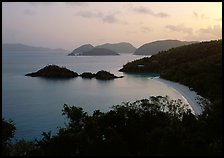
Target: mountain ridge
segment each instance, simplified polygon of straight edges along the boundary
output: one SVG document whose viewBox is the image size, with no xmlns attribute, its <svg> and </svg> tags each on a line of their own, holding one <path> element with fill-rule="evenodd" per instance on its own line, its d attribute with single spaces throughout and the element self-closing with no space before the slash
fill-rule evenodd
<svg viewBox="0 0 224 158">
<path fill-rule="evenodd" d="M 153 55 L 159 53 L 160 51 L 164 51 L 168 50 L 172 48 L 175 48 L 180 46 L 187 45 L 195 43 L 198 43 L 198 41 L 184 41 L 168 39 L 169 40 L 159 40 L 147 43 L 144 44 L 137 49 L 136 50 L 134 53 L 134 55 Z"/>
<path fill-rule="evenodd" d="M 107 43 L 100 45 L 98 45 L 94 47 L 94 46 L 90 44 L 86 44 L 82 45 L 79 47 L 75 48 L 72 52 L 68 54 L 68 56 L 72 56 L 81 55 L 85 52 L 90 51 L 95 48 L 101 48 L 116 52 L 116 53 L 121 54 L 133 54 L 135 52 L 136 48 L 131 44 L 127 42 L 120 42 L 116 43 Z"/>
<path fill-rule="evenodd" d="M 111 50 L 103 48 L 94 48 L 89 51 L 85 52 L 84 52 L 81 54 L 78 55 L 85 56 L 105 56 L 110 55 L 108 56 L 113 55 L 120 55 L 120 54 Z"/>
<path fill-rule="evenodd" d="M 107 43 L 100 45 L 96 46 L 96 48 L 105 48 L 116 52 L 120 54 L 124 53 L 128 53 L 133 54 L 135 52 L 136 48 L 131 44 L 127 42 L 120 42 L 118 43 Z"/>
<path fill-rule="evenodd" d="M 61 48 L 58 48 L 54 49 L 45 47 L 37 46 L 33 46 L 20 43 L 15 43 L 11 44 L 9 43 L 6 43 L 2 44 L 2 50 L 7 51 L 67 51 L 65 52 L 69 51 Z"/>
</svg>

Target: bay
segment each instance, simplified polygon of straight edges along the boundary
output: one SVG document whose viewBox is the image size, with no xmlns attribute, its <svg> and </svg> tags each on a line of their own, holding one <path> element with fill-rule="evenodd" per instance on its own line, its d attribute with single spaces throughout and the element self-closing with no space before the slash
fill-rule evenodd
<svg viewBox="0 0 224 158">
<path fill-rule="evenodd" d="M 181 94 L 166 86 L 165 85 L 150 79 L 148 75 L 143 75 L 127 74 L 117 71 L 126 63 L 144 57 L 127 54 L 125 54 L 118 56 L 68 56 L 64 53 L 58 52 L 47 52 L 43 51 L 39 52 L 18 52 L 3 52 L 2 55 L 2 116 L 7 119 L 12 119 L 15 124 L 16 128 L 15 138 L 18 139 L 34 140 L 35 138 L 40 139 L 42 132 L 47 132 L 51 130 L 53 134 L 57 132 L 58 127 L 64 127 L 67 120 L 62 114 L 63 105 L 65 104 L 78 106 L 91 115 L 93 111 L 98 109 L 104 112 L 109 111 L 113 105 L 121 104 L 123 102 L 132 102 L 138 99 L 149 98 L 149 96 L 164 96 L 168 95 L 171 99 L 180 99 L 182 98 Z M 83 79 L 80 77 L 72 79 L 67 79 L 63 80 L 57 79 L 49 79 L 28 77 L 24 75 L 27 73 L 36 71 L 44 67 L 49 64 L 54 64 L 65 67 L 80 74 L 83 72 L 91 72 L 96 73 L 97 71 L 104 70 L 109 71 L 118 76 L 125 76 L 121 78 L 110 81 L 104 81 L 93 79 Z"/>
</svg>

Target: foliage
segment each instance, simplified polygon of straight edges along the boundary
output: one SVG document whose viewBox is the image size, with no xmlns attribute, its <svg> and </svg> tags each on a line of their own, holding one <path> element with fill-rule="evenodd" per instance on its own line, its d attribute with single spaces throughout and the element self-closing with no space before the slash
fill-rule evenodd
<svg viewBox="0 0 224 158">
<path fill-rule="evenodd" d="M 16 128 L 14 124 L 13 125 L 13 121 L 9 120 L 8 121 L 3 118 L 2 119 L 2 155 L 5 156 L 24 156 L 28 154 L 26 153 L 32 153 L 32 151 L 36 151 L 38 147 L 37 147 L 35 143 L 31 141 L 27 141 L 22 139 L 23 140 L 16 140 L 16 142 L 14 143 L 11 142 L 11 140 L 14 136 Z"/>
<path fill-rule="evenodd" d="M 13 139 L 15 132 L 16 128 L 15 125 L 14 125 L 12 120 L 10 120 L 8 121 L 3 118 L 2 119 L 2 142 L 5 143 L 9 143 L 12 137 Z"/>
<path fill-rule="evenodd" d="M 5 155 L 9 155 L 10 151 L 11 144 L 11 140 L 14 136 L 16 128 L 14 124 L 13 125 L 13 121 L 9 120 L 8 121 L 3 118 L 2 119 L 2 154 Z"/>
<path fill-rule="evenodd" d="M 20 140 L 13 144 L 12 143 L 8 149 L 8 153 L 3 153 L 3 155 L 15 155 L 20 156 L 24 155 L 37 156 L 75 156 L 88 155 L 97 156 L 110 155 L 141 156 L 148 155 L 146 156 L 160 155 L 171 156 L 182 155 L 180 156 L 189 155 L 199 156 L 206 155 L 221 155 L 222 151 L 222 142 L 221 129 L 217 129 L 219 122 L 213 125 L 215 117 L 211 115 L 214 112 L 207 105 L 207 107 L 202 115 L 196 116 L 192 114 L 187 105 L 183 104 L 180 100 L 171 100 L 167 97 L 158 96 L 147 99 L 138 100 L 132 103 L 128 102 L 113 106 L 109 112 L 104 113 L 98 110 L 94 111 L 92 115 L 88 115 L 82 108 L 73 106 L 64 105 L 62 114 L 68 118 L 68 123 L 65 128 L 60 128 L 56 135 L 51 135 L 51 132 L 44 132 L 41 140 L 35 140 L 35 142 L 29 142 L 24 140 Z M 221 102 L 216 102 L 214 106 L 220 107 Z"/>
<path fill-rule="evenodd" d="M 140 72 L 160 73 L 160 77 L 187 85 L 204 97 L 212 101 L 222 97 L 222 51 L 222 40 L 218 40 L 216 41 L 204 42 L 183 46 L 171 49 L 167 51 L 163 51 L 156 55 L 131 62 L 127 63 L 120 71 L 129 72 Z M 144 65 L 143 67 L 139 67 L 138 65 Z"/>
<path fill-rule="evenodd" d="M 150 156 L 155 155 L 221 155 L 221 146 L 220 137 L 208 130 L 210 128 L 207 122 L 209 118 L 193 115 L 186 105 L 185 105 L 179 100 L 171 100 L 167 97 L 158 96 L 147 99 L 138 100 L 132 103 L 128 102 L 120 105 L 113 106 L 109 112 L 103 113 L 97 110 L 90 116 L 79 107 L 64 105 L 63 115 L 66 115 L 69 120 L 67 127 L 61 128 L 56 135 L 52 136 L 50 132 L 46 133 L 43 133 L 43 139 L 37 141 L 38 149 L 36 152 L 40 155 L 60 155 L 66 156 L 91 155 L 95 156 L 112 155 L 130 155 L 135 156 L 146 155 Z"/>
<path fill-rule="evenodd" d="M 188 86 L 197 92 L 202 96 L 210 100 L 210 103 L 204 105 L 204 110 L 203 114 L 199 118 L 200 124 L 206 132 L 203 132 L 204 136 L 200 136 L 204 139 L 198 140 L 202 146 L 206 146 L 203 143 L 209 144 L 209 147 L 206 147 L 207 152 L 211 152 L 222 153 L 222 113 L 221 115 L 222 107 L 222 40 L 214 40 L 216 41 L 203 42 L 180 47 L 171 49 L 167 51 L 160 52 L 159 54 L 151 56 L 150 58 L 145 58 L 131 62 L 127 63 L 120 71 L 129 72 L 147 73 L 146 72 L 160 73 L 160 77 L 177 82 L 184 84 Z M 201 147 L 201 150 L 205 150 L 205 148 Z M 145 65 L 140 67 L 137 65 Z"/>
</svg>

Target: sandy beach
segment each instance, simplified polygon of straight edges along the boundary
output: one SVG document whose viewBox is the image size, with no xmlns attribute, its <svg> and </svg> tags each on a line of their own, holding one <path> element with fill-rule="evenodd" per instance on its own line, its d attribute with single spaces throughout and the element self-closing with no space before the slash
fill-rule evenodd
<svg viewBox="0 0 224 158">
<path fill-rule="evenodd" d="M 167 80 L 160 78 L 153 78 L 153 80 L 154 80 L 163 84 L 164 84 L 175 91 L 176 91 L 182 95 L 182 96 L 181 100 L 182 99 L 184 103 L 188 104 L 192 107 L 190 107 L 192 111 L 192 113 L 197 115 L 202 113 L 203 109 L 202 108 L 198 102 L 196 98 L 202 98 L 201 96 L 197 95 L 198 94 L 194 91 L 191 91 L 187 86 L 183 85 L 182 84 Z"/>
</svg>

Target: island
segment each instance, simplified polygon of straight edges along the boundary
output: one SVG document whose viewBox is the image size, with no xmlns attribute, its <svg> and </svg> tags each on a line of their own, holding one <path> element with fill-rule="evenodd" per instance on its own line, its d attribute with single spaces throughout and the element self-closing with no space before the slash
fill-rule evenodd
<svg viewBox="0 0 224 158">
<path fill-rule="evenodd" d="M 189 45 L 195 43 L 199 43 L 196 41 L 187 41 L 171 40 L 158 40 L 160 41 L 156 41 L 148 43 L 147 43 L 141 46 L 137 49 L 136 50 L 134 53 L 134 55 L 154 55 L 160 53 L 158 52 L 169 50 L 169 49 L 179 47 L 185 45 Z"/>
<path fill-rule="evenodd" d="M 115 74 L 112 74 L 109 72 L 102 70 L 100 71 L 98 71 L 95 76 L 96 76 L 96 79 L 103 80 L 109 80 L 119 78 L 123 78 L 123 76 L 118 76 L 120 77 L 113 75 Z"/>
<path fill-rule="evenodd" d="M 86 52 L 92 50 L 94 47 L 90 44 L 87 44 L 83 45 L 75 49 L 69 54 L 67 55 L 70 56 L 78 56 L 84 52 Z"/>
<path fill-rule="evenodd" d="M 67 69 L 67 68 L 64 67 L 60 67 L 56 65 L 47 65 L 47 66 L 41 69 L 36 72 L 26 74 L 25 76 L 38 77 L 55 78 L 71 78 L 78 77 L 78 73 L 72 71 Z"/>
<path fill-rule="evenodd" d="M 82 78 L 86 78 L 90 79 L 95 77 L 95 74 L 94 74 L 90 72 L 86 72 L 82 73 L 81 75 L 78 75 L 82 77 Z"/>
<path fill-rule="evenodd" d="M 84 52 L 78 55 L 83 56 L 107 56 L 120 55 L 120 54 L 114 51 L 104 48 L 93 48 L 92 50 L 85 52 Z"/>
<path fill-rule="evenodd" d="M 106 55 L 111 55 L 128 54 L 133 54 L 136 50 L 136 48 L 131 44 L 127 42 L 122 42 L 118 43 L 107 43 L 100 45 L 94 47 L 93 45 L 89 44 L 85 44 L 73 50 L 68 56 L 76 56 L 89 55 L 93 56 Z"/>
<path fill-rule="evenodd" d="M 103 48 L 111 50 L 120 54 L 133 54 L 136 50 L 136 48 L 131 44 L 127 42 L 121 42 L 119 43 L 107 43 L 100 45 L 99 45 L 94 48 Z"/>
<path fill-rule="evenodd" d="M 87 78 L 92 79 L 90 78 L 95 78 L 99 80 L 110 80 L 118 78 L 122 78 L 124 76 L 116 76 L 107 71 L 103 70 L 99 71 L 95 74 L 90 72 L 85 72 L 79 75 L 79 74 L 68 69 L 64 67 L 60 67 L 56 65 L 48 65 L 43 68 L 37 71 L 38 72 L 34 72 L 26 74 L 25 75 L 25 76 L 36 77 L 54 78 L 74 78 L 79 76 L 83 78 Z"/>
<path fill-rule="evenodd" d="M 118 78 L 123 78 L 123 76 L 115 76 L 115 75 L 110 73 L 110 72 L 104 70 L 100 70 L 102 71 L 98 71 L 96 74 L 89 72 L 85 72 L 78 76 L 81 76 L 82 78 L 86 78 L 90 79 L 95 78 L 99 80 L 110 80 Z"/>
<path fill-rule="evenodd" d="M 14 44 L 10 44 L 6 43 L 4 44 L 2 44 L 2 50 L 5 51 L 31 51 L 29 52 L 36 51 L 48 51 L 61 52 L 66 53 L 69 51 L 61 48 L 59 48 L 53 49 L 44 47 L 32 46 L 19 43 Z"/>
</svg>

